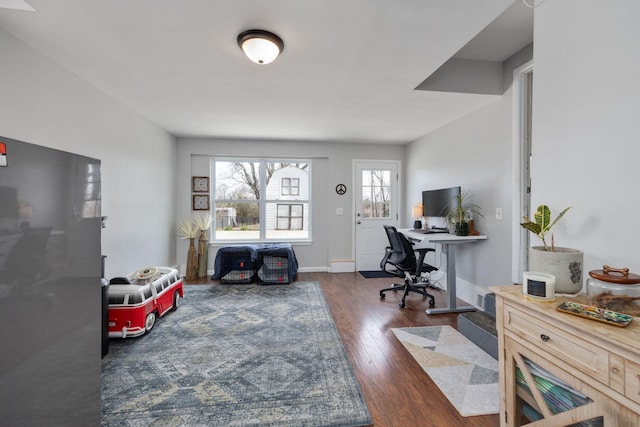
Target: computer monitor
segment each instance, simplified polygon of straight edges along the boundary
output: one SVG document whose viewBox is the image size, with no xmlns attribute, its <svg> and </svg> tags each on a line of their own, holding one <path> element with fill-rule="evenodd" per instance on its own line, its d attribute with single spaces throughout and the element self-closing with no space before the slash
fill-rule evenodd
<svg viewBox="0 0 640 427">
<path fill-rule="evenodd" d="M 428 217 L 445 217 L 451 209 L 451 208 L 455 206 L 456 198 L 460 196 L 461 192 L 461 187 L 457 187 L 445 188 L 441 189 L 427 190 L 422 192 L 423 216 Z"/>
</svg>

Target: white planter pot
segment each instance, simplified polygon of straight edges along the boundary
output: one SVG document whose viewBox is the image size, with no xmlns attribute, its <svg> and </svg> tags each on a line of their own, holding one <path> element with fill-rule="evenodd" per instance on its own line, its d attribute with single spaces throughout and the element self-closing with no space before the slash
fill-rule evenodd
<svg viewBox="0 0 640 427">
<path fill-rule="evenodd" d="M 583 261 L 583 252 L 579 250 L 570 248 L 556 247 L 554 252 L 545 251 L 543 246 L 537 246 L 529 248 L 529 271 L 541 272 L 553 275 L 556 279 L 555 286 L 556 293 L 576 294 L 582 290 L 583 283 L 582 279 Z"/>
</svg>

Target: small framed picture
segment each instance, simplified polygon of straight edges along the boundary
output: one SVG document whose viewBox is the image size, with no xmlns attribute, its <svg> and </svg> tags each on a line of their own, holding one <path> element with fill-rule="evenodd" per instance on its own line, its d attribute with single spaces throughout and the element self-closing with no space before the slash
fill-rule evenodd
<svg viewBox="0 0 640 427">
<path fill-rule="evenodd" d="M 193 176 L 192 179 L 192 191 L 195 193 L 209 192 L 209 177 L 205 176 Z"/>
<path fill-rule="evenodd" d="M 192 210 L 209 210 L 209 195 L 192 195 Z"/>
</svg>

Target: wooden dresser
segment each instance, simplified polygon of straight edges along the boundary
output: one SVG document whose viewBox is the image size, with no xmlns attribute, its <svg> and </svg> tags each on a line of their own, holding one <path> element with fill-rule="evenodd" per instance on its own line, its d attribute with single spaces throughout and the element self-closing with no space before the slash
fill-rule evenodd
<svg viewBox="0 0 640 427">
<path fill-rule="evenodd" d="M 496 321 L 498 329 L 501 407 L 500 426 L 534 425 L 539 426 L 565 426 L 583 421 L 583 425 L 615 427 L 640 425 L 640 318 L 636 318 L 625 328 L 615 326 L 557 311 L 556 307 L 562 302 L 569 300 L 584 303 L 581 299 L 558 298 L 551 302 L 536 301 L 523 297 L 521 285 L 489 288 L 496 293 Z M 529 361 L 574 389 L 566 395 L 578 396 L 580 406 L 554 414 L 553 403 L 548 404 L 540 387 L 533 386 L 539 378 L 531 368 Z M 554 390 L 567 390 L 555 386 Z"/>
</svg>

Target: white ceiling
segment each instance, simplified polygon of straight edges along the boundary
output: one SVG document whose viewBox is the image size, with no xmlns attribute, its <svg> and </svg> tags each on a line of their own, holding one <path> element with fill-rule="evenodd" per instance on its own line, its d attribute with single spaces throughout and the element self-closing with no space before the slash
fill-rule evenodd
<svg viewBox="0 0 640 427">
<path fill-rule="evenodd" d="M 176 136 L 394 143 L 410 142 L 494 99 L 488 95 L 420 91 L 413 89 L 457 52 L 461 58 L 502 61 L 531 42 L 533 13 L 518 0 L 211 0 L 29 0 L 0 0 L 0 28 L 29 44 L 85 80 Z M 273 64 L 259 66 L 249 61 L 235 43 L 238 33 L 253 27 L 276 32 L 285 42 L 285 50 Z M 26 11 L 31 4 L 36 11 Z"/>
</svg>

